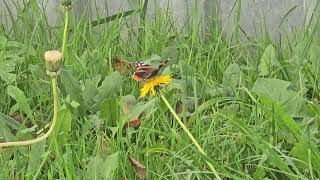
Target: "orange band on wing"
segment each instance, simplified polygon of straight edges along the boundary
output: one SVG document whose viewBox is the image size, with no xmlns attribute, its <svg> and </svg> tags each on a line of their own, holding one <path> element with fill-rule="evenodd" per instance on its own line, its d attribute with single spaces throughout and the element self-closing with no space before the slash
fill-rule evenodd
<svg viewBox="0 0 320 180">
<path fill-rule="evenodd" d="M 134 74 L 133 73 L 132 77 L 134 80 L 139 81 L 144 80 L 142 78 Z"/>
<path fill-rule="evenodd" d="M 140 67 L 136 67 L 136 71 L 146 70 L 150 70 L 155 69 L 150 66 L 138 66 Z"/>
</svg>

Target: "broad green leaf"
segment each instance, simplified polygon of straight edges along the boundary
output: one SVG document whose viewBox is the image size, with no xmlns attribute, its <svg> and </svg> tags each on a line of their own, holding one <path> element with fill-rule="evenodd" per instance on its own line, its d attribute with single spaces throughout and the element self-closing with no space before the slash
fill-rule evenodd
<svg viewBox="0 0 320 180">
<path fill-rule="evenodd" d="M 2 80 L 4 80 L 7 84 L 11 84 L 16 81 L 16 74 L 3 72 L 0 72 L 0 76 Z"/>
<path fill-rule="evenodd" d="M 60 144 L 64 144 L 67 140 L 72 129 L 71 127 L 72 123 L 72 114 L 69 109 L 65 108 L 59 110 L 58 115 L 57 122 L 55 130 L 54 130 L 58 137 L 60 141 L 59 142 Z"/>
<path fill-rule="evenodd" d="M 156 100 L 157 99 L 153 99 L 151 100 L 146 103 L 145 102 L 141 102 L 135 105 L 129 112 L 127 119 L 131 120 L 137 118 L 143 113 L 145 113 L 145 117 L 147 117 L 151 114 L 157 109 L 155 108 L 154 108 Z"/>
<path fill-rule="evenodd" d="M 31 148 L 30 154 L 29 155 L 28 168 L 27 170 L 28 174 L 32 174 L 36 172 L 41 165 L 43 157 L 41 155 L 45 154 L 46 140 L 44 140 L 40 142 L 32 145 Z"/>
<path fill-rule="evenodd" d="M 298 158 L 301 162 L 297 161 L 298 166 L 303 170 L 306 169 L 308 169 L 309 163 L 308 161 L 310 158 L 312 165 L 317 172 L 320 173 L 320 163 L 312 153 L 311 149 L 310 149 L 306 143 L 307 142 L 297 142 L 294 147 L 291 151 L 290 153 L 293 157 Z M 310 156 L 312 157 L 309 157 Z"/>
<path fill-rule="evenodd" d="M 36 56 L 37 54 L 37 53 L 34 47 L 32 46 L 27 46 L 29 47 L 25 46 L 24 49 L 25 47 L 25 52 L 27 55 L 28 56 Z"/>
<path fill-rule="evenodd" d="M 99 93 L 93 98 L 95 102 L 100 103 L 98 102 L 102 102 L 105 98 L 109 97 L 113 97 L 115 94 L 119 92 L 122 82 L 120 73 L 116 71 L 114 72 L 113 72 L 107 76 L 105 78 L 98 90 Z"/>
<path fill-rule="evenodd" d="M 12 61 L 17 64 L 21 64 L 26 61 L 24 60 L 27 58 L 19 56 L 10 51 L 8 52 L 12 53 L 14 54 L 6 54 L 5 59 L 9 60 L 7 61 Z"/>
<path fill-rule="evenodd" d="M 107 179 L 111 179 L 111 178 L 113 175 L 115 171 L 118 167 L 119 155 L 119 153 L 115 153 L 110 155 L 105 159 L 105 160 L 103 168 L 104 176 Z"/>
<path fill-rule="evenodd" d="M 126 96 L 122 96 L 120 99 L 120 104 L 122 108 L 123 113 L 126 115 L 130 112 L 131 109 L 135 106 L 137 102 L 136 103 L 136 98 L 132 95 L 128 95 Z"/>
<path fill-rule="evenodd" d="M 12 84 L 16 79 L 16 74 L 12 73 L 9 73 L 15 70 L 15 66 L 16 66 L 15 62 L 11 61 L 2 61 L 4 62 L 0 62 L 0 78 L 2 79 L 9 84 Z"/>
<path fill-rule="evenodd" d="M 4 114 L 0 112 L 0 121 L 3 122 L 11 128 L 14 129 L 18 129 L 20 124 L 13 118 Z"/>
<path fill-rule="evenodd" d="M 6 141 L 14 141 L 16 139 L 14 135 L 12 134 L 11 130 L 7 125 L 5 122 L 1 121 L 0 122 L 0 139 L 4 139 Z"/>
<path fill-rule="evenodd" d="M 304 72 L 306 71 L 302 71 L 303 66 L 297 64 L 289 63 L 290 64 L 286 67 L 286 71 L 288 75 L 289 81 L 291 81 L 294 87 L 296 87 L 300 90 L 302 90 L 301 94 L 305 94 L 307 92 L 308 88 L 309 87 L 305 87 L 309 84 L 308 79 L 308 74 L 307 76 Z"/>
<path fill-rule="evenodd" d="M 136 104 L 136 100 L 135 96 L 131 95 L 127 95 L 125 96 L 121 96 L 120 100 L 120 104 L 123 106 L 127 105 L 129 103 L 130 104 L 134 104 L 132 105 Z"/>
<path fill-rule="evenodd" d="M 9 85 L 7 89 L 7 92 L 17 103 L 22 112 L 23 112 L 28 115 L 31 119 L 34 119 L 32 113 L 31 109 L 29 105 L 28 100 L 23 91 L 22 91 L 17 87 Z"/>
<path fill-rule="evenodd" d="M 82 95 L 84 100 L 84 103 L 90 105 L 93 103 L 93 99 L 98 93 L 99 92 L 95 83 L 95 82 L 92 81 L 88 79 L 87 78 L 84 82 L 85 89 Z"/>
<path fill-rule="evenodd" d="M 161 63 L 162 59 L 159 55 L 155 54 L 153 55 L 147 59 L 143 61 L 146 63 L 151 65 L 151 66 L 156 68 L 159 67 L 160 63 Z"/>
<path fill-rule="evenodd" d="M 228 86 L 233 88 L 237 87 L 240 83 L 241 75 L 241 70 L 238 64 L 234 63 L 232 65 L 231 63 L 225 71 L 223 75 L 222 82 L 223 85 Z"/>
<path fill-rule="evenodd" d="M 48 81 L 50 80 L 48 75 L 45 74 L 45 70 L 44 70 L 43 66 L 42 66 L 38 64 L 30 64 L 28 65 L 28 69 L 32 74 L 34 76 L 36 77 L 34 78 L 41 79 Z"/>
<path fill-rule="evenodd" d="M 105 120 L 107 125 L 113 127 L 117 126 L 118 122 L 120 118 L 120 109 L 118 101 L 118 99 L 114 98 L 106 98 L 100 105 L 100 111 L 101 119 Z"/>
<path fill-rule="evenodd" d="M 166 48 L 162 51 L 161 55 L 162 53 L 161 57 L 164 59 L 168 59 L 168 60 L 176 62 L 178 60 L 179 52 L 176 47 L 172 46 L 170 46 Z"/>
<path fill-rule="evenodd" d="M 252 89 L 252 91 L 261 96 L 266 96 L 271 98 L 278 103 L 283 105 L 289 114 L 293 117 L 302 117 L 306 115 L 304 111 L 305 111 L 305 106 L 306 102 L 304 98 L 299 94 L 298 93 L 291 90 L 288 90 L 288 88 L 291 84 L 290 82 L 277 79 L 262 78 L 258 78 L 255 83 Z"/>
<path fill-rule="evenodd" d="M 0 73 L 3 72 L 11 72 L 15 70 L 15 66 L 16 66 L 15 62 L 11 61 L 4 61 L 0 63 Z"/>
<path fill-rule="evenodd" d="M 119 153 L 117 152 L 106 157 L 106 158 L 99 156 L 97 156 L 91 159 L 91 160 L 87 166 L 87 169 L 84 180 L 85 179 L 91 180 L 106 179 L 114 179 L 114 174 L 118 167 L 119 157 Z"/>
<path fill-rule="evenodd" d="M 63 132 L 65 134 L 69 134 L 67 133 L 71 132 L 72 128 L 71 129 L 72 121 L 72 113 L 68 110 L 70 109 L 65 108 L 60 110 L 59 111 L 58 116 L 59 126 L 57 126 L 57 130 L 58 128 L 59 132 Z"/>
<path fill-rule="evenodd" d="M 105 67 L 105 57 L 102 52 L 96 49 L 95 49 L 91 51 L 85 51 L 81 57 L 79 62 L 81 63 L 83 67 L 85 67 L 89 70 L 93 72 L 95 74 L 102 74 L 104 78 L 104 76 L 108 73 L 108 68 Z"/>
<path fill-rule="evenodd" d="M 264 78 L 258 78 L 254 84 L 252 90 L 254 92 L 258 94 L 258 95 L 262 95 L 270 97 L 275 100 L 278 101 L 280 101 L 286 94 L 287 89 L 291 84 L 290 82 L 278 79 Z"/>
<path fill-rule="evenodd" d="M 173 79 L 172 81 L 167 87 L 168 90 L 177 89 L 180 91 L 181 91 L 182 94 L 186 94 L 186 93 L 188 86 L 188 80 L 184 79 Z"/>
<path fill-rule="evenodd" d="M 260 60 L 260 63 L 258 68 L 259 70 L 259 75 L 261 76 L 265 76 L 270 74 L 272 70 L 273 66 L 279 66 L 280 64 L 276 58 L 275 50 L 272 44 L 270 44 L 265 50 Z"/>
<path fill-rule="evenodd" d="M 223 97 L 227 96 L 227 89 L 224 87 L 219 86 L 221 85 L 213 84 L 213 85 L 208 83 L 205 87 L 206 87 L 206 95 L 211 97 L 215 97 L 219 96 Z"/>
<path fill-rule="evenodd" d="M 288 127 L 295 138 L 300 138 L 302 131 L 300 127 L 288 114 L 285 108 L 282 106 L 276 101 L 267 96 L 262 96 L 261 98 L 260 96 L 260 101 L 266 106 L 264 107 L 268 107 L 269 110 L 273 110 L 271 112 L 267 111 L 267 113 L 273 113 L 269 115 L 272 116 L 274 113 L 278 115 L 279 117 L 280 122 L 277 121 L 276 123 L 280 123 L 280 124 Z"/>
<path fill-rule="evenodd" d="M 172 89 L 175 93 L 177 88 L 178 90 L 179 88 L 179 92 L 185 96 L 195 96 L 195 93 L 194 95 L 195 89 L 197 94 L 196 96 L 199 97 L 207 96 L 209 88 L 211 88 L 208 82 L 206 82 L 206 80 L 200 77 L 192 76 L 184 76 L 180 79 L 173 79 L 171 83 L 166 87 L 167 91 L 171 91 Z M 210 89 L 213 90 L 215 89 Z"/>
<path fill-rule="evenodd" d="M 194 68 L 184 61 L 179 61 L 179 66 L 175 66 L 177 67 L 178 70 L 179 68 L 179 73 L 181 73 L 181 76 L 191 76 L 197 73 Z"/>
<path fill-rule="evenodd" d="M 61 68 L 60 71 L 61 75 L 61 79 L 63 86 L 68 94 L 69 96 L 70 94 L 71 99 L 81 104 L 82 102 L 81 94 L 82 92 L 80 85 L 77 79 L 73 76 L 71 71 L 63 68 Z"/>
<path fill-rule="evenodd" d="M 280 104 L 284 106 L 288 113 L 291 117 L 304 117 L 308 116 L 308 113 L 306 111 L 306 101 L 301 95 L 296 92 L 289 90 L 287 91 L 286 91 L 285 95 L 279 102 Z"/>
</svg>

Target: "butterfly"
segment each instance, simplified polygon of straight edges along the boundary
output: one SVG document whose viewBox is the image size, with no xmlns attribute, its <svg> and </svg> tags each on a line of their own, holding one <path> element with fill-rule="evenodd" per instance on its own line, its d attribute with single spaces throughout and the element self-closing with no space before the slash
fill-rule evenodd
<svg viewBox="0 0 320 180">
<path fill-rule="evenodd" d="M 165 61 L 159 64 L 160 65 L 156 68 L 148 64 L 141 62 L 136 63 L 135 67 L 136 73 L 135 71 L 132 75 L 132 78 L 137 81 L 145 81 L 152 78 L 153 77 L 157 75 L 158 75 L 159 71 L 165 66 L 168 61 L 168 60 Z"/>
<path fill-rule="evenodd" d="M 162 68 L 166 65 L 169 60 L 162 61 L 157 68 L 149 64 L 142 62 L 131 62 L 118 58 L 114 58 L 113 61 L 113 67 L 114 69 L 122 74 L 125 74 L 129 72 L 131 70 L 129 69 L 134 69 L 136 71 L 132 74 L 132 78 L 137 81 L 145 81 L 157 75 L 161 69 Z"/>
</svg>

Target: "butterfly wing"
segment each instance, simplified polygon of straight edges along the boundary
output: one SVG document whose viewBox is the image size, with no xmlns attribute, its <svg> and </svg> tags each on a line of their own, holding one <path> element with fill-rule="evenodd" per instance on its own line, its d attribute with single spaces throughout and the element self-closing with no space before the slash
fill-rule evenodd
<svg viewBox="0 0 320 180">
<path fill-rule="evenodd" d="M 158 68 L 153 68 L 151 65 L 140 62 L 137 63 L 135 68 L 136 70 L 136 71 L 132 76 L 133 79 L 139 81 L 146 80 L 151 78 L 155 76 L 159 73 L 160 69 L 166 65 L 167 61 L 165 62 L 160 64 Z"/>
<path fill-rule="evenodd" d="M 146 80 L 151 78 L 152 77 L 158 73 L 153 69 L 148 69 L 147 71 L 143 70 L 145 71 L 139 71 L 135 72 L 132 76 L 132 78 L 138 81 Z"/>
</svg>

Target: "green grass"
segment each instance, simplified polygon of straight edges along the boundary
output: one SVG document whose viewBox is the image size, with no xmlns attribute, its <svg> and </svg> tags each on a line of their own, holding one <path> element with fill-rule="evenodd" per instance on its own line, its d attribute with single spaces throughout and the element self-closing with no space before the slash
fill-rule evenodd
<svg viewBox="0 0 320 180">
<path fill-rule="evenodd" d="M 307 25 L 310 30 L 301 35 L 298 31 L 289 38 L 284 38 L 279 42 L 272 43 L 268 37 L 261 41 L 240 41 L 241 32 L 240 22 L 236 23 L 235 40 L 224 40 L 218 24 L 210 24 L 208 30 L 204 33 L 197 15 L 182 27 L 176 25 L 170 12 L 156 10 L 154 21 L 146 18 L 146 4 L 140 3 L 139 10 L 126 12 L 118 16 L 99 17 L 97 21 L 89 22 L 85 16 L 76 22 L 74 14 L 70 13 L 68 35 L 63 64 L 61 68 L 59 84 L 60 93 L 58 125 L 53 135 L 47 140 L 29 147 L 20 147 L 0 149 L 0 179 L 107 179 L 138 179 L 137 173 L 127 157 L 131 156 L 145 166 L 148 179 L 211 179 L 215 177 L 205 161 L 210 162 L 223 179 L 317 179 L 320 175 L 319 122 L 319 102 L 320 48 L 316 31 L 318 17 L 313 17 L 314 24 Z M 19 15 L 19 19 L 12 19 L 13 25 L 11 29 L 0 32 L 0 141 L 15 141 L 35 138 L 52 118 L 52 100 L 49 77 L 45 74 L 44 51 L 54 49 L 61 49 L 64 31 L 63 27 L 50 27 L 45 17 L 34 1 L 28 1 L 26 9 L 16 6 Z M 158 62 L 162 57 L 171 59 L 164 72 L 173 74 L 174 82 L 163 90 L 172 107 L 183 110 L 178 114 L 207 155 L 200 153 L 176 121 L 163 101 L 158 96 L 139 99 L 139 83 L 131 79 L 132 70 L 123 74 L 114 72 L 114 57 L 119 57 L 131 61 L 147 61 Z M 139 117 L 141 124 L 135 128 L 122 128 L 134 117 Z M 16 112 L 22 116 L 22 124 L 9 116 Z M 134 104 L 129 114 L 123 113 L 124 109 L 129 107 L 129 102 Z M 239 12 L 236 20 L 241 21 Z M 198 14 L 196 7 L 193 13 Z"/>
</svg>

